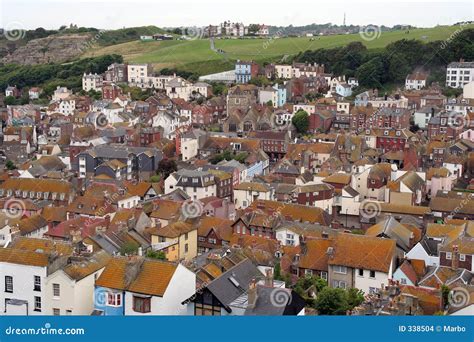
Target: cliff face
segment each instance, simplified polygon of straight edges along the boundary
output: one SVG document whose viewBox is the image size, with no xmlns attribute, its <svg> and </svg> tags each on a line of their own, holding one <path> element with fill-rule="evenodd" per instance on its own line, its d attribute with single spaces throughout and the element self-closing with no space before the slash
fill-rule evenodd
<svg viewBox="0 0 474 342">
<path fill-rule="evenodd" d="M 91 44 L 92 34 L 72 34 L 70 35 L 56 35 L 38 39 L 31 40 L 25 45 L 18 48 L 10 54 L 2 58 L 2 63 L 12 63 L 26 65 L 49 63 L 51 62 L 58 63 L 64 62 L 72 59 L 82 54 L 87 47 Z"/>
</svg>

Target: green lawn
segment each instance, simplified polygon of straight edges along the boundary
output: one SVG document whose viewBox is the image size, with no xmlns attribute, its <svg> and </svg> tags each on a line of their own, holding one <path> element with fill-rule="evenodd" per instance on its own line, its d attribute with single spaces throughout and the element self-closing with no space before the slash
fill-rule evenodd
<svg viewBox="0 0 474 342">
<path fill-rule="evenodd" d="M 370 49 L 382 48 L 392 42 L 402 39 L 419 39 L 423 41 L 444 40 L 451 36 L 455 31 L 461 28 L 458 26 L 441 26 L 433 28 L 410 30 L 409 34 L 403 31 L 382 32 L 379 37 L 370 41 L 363 40 L 360 34 L 324 36 L 312 39 L 308 38 L 251 39 L 222 39 L 214 41 L 216 48 L 226 51 L 225 56 L 211 50 L 209 40 L 205 39 L 186 41 L 179 41 L 143 42 L 137 41 L 100 48 L 96 48 L 87 52 L 85 56 L 94 56 L 111 53 L 117 53 L 124 56 L 125 61 L 139 63 L 153 63 L 156 69 L 167 67 L 173 67 L 202 74 L 227 70 L 232 67 L 233 63 L 236 59 L 253 60 L 260 62 L 275 60 L 287 55 L 293 55 L 301 51 L 311 50 L 341 46 L 354 41 L 361 41 Z M 474 28 L 473 24 L 463 28 Z"/>
</svg>

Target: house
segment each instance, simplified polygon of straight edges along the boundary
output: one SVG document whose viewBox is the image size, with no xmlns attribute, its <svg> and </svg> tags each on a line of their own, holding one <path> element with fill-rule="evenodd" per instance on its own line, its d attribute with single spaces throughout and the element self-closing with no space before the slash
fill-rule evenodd
<svg viewBox="0 0 474 342">
<path fill-rule="evenodd" d="M 107 175 L 111 178 L 115 178 L 128 180 L 135 179 L 148 179 L 155 174 L 162 157 L 162 153 L 158 149 L 143 147 L 116 146 L 112 145 L 99 145 L 78 154 L 73 169 L 79 170 L 79 178 L 89 178 L 98 175 L 98 171 Z"/>
<path fill-rule="evenodd" d="M 68 98 L 73 95 L 73 92 L 65 87 L 63 87 L 57 86 L 56 90 L 54 92 L 52 97 L 52 101 L 57 102 L 58 102 L 67 98 Z"/>
<path fill-rule="evenodd" d="M 23 199 L 39 199 L 52 201 L 53 203 L 58 204 L 66 205 L 71 202 L 75 195 L 75 192 L 70 182 L 60 180 L 27 178 L 9 178 L 0 185 L 0 197 L 13 197 L 20 200 Z"/>
<path fill-rule="evenodd" d="M 29 99 L 32 100 L 39 99 L 39 97 L 43 91 L 42 88 L 37 87 L 33 87 L 28 90 Z"/>
<path fill-rule="evenodd" d="M 419 90 L 427 86 L 427 80 L 429 75 L 426 73 L 420 72 L 418 71 L 407 75 L 405 82 L 405 89 L 410 90 Z"/>
<path fill-rule="evenodd" d="M 233 221 L 226 219 L 222 219 L 215 217 L 209 216 L 205 216 L 201 218 L 198 228 L 198 254 L 200 255 L 210 251 L 211 250 L 220 248 L 228 245 L 232 236 L 233 231 L 232 226 Z"/>
<path fill-rule="evenodd" d="M 393 274 L 393 281 L 399 281 L 401 285 L 417 286 L 419 281 L 426 273 L 426 266 L 424 260 L 412 259 L 406 259 L 399 268 L 397 268 Z"/>
<path fill-rule="evenodd" d="M 50 304 L 49 310 L 44 312 L 47 315 L 90 315 L 94 308 L 94 289 L 95 281 L 100 275 L 111 257 L 104 251 L 100 251 L 86 257 L 82 256 L 80 261 L 72 261 L 52 274 L 48 276 L 45 288 L 45 302 Z"/>
<path fill-rule="evenodd" d="M 429 206 L 435 220 L 442 220 L 446 218 L 461 219 L 474 219 L 474 206 L 472 200 L 474 195 L 470 193 L 457 192 L 453 191 L 446 191 L 439 190 L 436 194 L 432 194 Z"/>
<path fill-rule="evenodd" d="M 188 315 L 202 316 L 225 316 L 229 315 L 236 316 L 261 316 L 304 315 L 304 300 L 292 290 L 286 289 L 283 282 L 274 280 L 271 270 L 264 276 L 254 264 L 249 259 L 245 259 L 227 270 L 209 283 L 201 287 L 183 303 L 187 305 L 187 311 Z M 273 304 L 278 293 L 280 300 L 277 306 Z"/>
<path fill-rule="evenodd" d="M 84 73 L 82 79 L 82 88 L 85 92 L 89 92 L 91 90 L 98 92 L 102 92 L 103 80 L 103 79 L 102 75 L 98 75 L 97 73 L 94 74 L 90 73 L 88 74 Z"/>
<path fill-rule="evenodd" d="M 215 176 L 211 173 L 209 171 L 181 169 L 171 174 L 165 180 L 165 195 L 177 189 L 183 190 L 191 199 L 196 200 L 207 197 L 217 195 L 217 190 Z"/>
<path fill-rule="evenodd" d="M 389 216 L 388 218 L 368 228 L 365 233 L 366 236 L 370 236 L 391 239 L 396 241 L 397 253 L 401 258 L 414 247 L 413 246 L 421 240 L 422 234 L 421 229 L 418 228 L 412 225 L 404 224 L 396 220 L 393 216 Z"/>
<path fill-rule="evenodd" d="M 71 245 L 44 239 L 18 238 L 6 248 L 0 248 L 0 278 L 2 289 L 0 293 L 0 315 L 18 315 L 29 316 L 53 314 L 53 301 L 48 300 L 48 277 L 60 267 L 66 265 L 67 260 L 73 251 Z"/>
<path fill-rule="evenodd" d="M 367 293 L 375 293 L 379 290 L 380 284 L 387 284 L 395 269 L 396 243 L 394 240 L 358 235 L 354 234 L 340 233 L 335 238 L 334 246 L 327 251 L 329 256 L 328 283 L 331 287 L 340 288 L 357 288 Z"/>
<path fill-rule="evenodd" d="M 186 308 L 182 302 L 195 292 L 196 278 L 195 274 L 180 264 L 138 257 L 115 257 L 110 260 L 95 283 L 94 301 L 95 305 L 93 315 L 116 316 L 147 315 L 186 315 Z"/>
<path fill-rule="evenodd" d="M 198 234 L 197 226 L 191 223 L 181 221 L 174 222 L 162 227 L 151 228 L 147 231 L 151 236 L 151 244 L 153 249 L 162 251 L 165 253 L 167 260 L 171 261 L 190 260 L 197 256 Z"/>
<path fill-rule="evenodd" d="M 246 208 L 251 205 L 254 201 L 259 200 L 272 200 L 272 192 L 270 188 L 266 184 L 262 183 L 248 182 L 243 182 L 234 187 L 234 192 L 233 196 L 236 209 Z"/>
<path fill-rule="evenodd" d="M 235 65 L 235 70 L 236 82 L 239 83 L 244 83 L 242 84 L 248 83 L 251 79 L 256 77 L 257 76 L 259 67 L 257 63 L 252 61 L 243 61 L 237 60 L 236 64 Z"/>
<path fill-rule="evenodd" d="M 342 82 L 342 83 L 337 84 L 336 89 L 335 87 L 335 92 L 339 95 L 343 97 L 350 97 L 352 94 L 352 86 L 347 83 Z"/>
<path fill-rule="evenodd" d="M 453 62 L 448 64 L 446 74 L 446 86 L 453 88 L 462 88 L 466 84 L 474 81 L 474 62 L 465 62 L 463 59 L 458 62 Z"/>
<path fill-rule="evenodd" d="M 7 88 L 5 90 L 5 97 L 12 97 L 17 98 L 21 96 L 21 91 L 15 86 L 7 86 Z"/>
<path fill-rule="evenodd" d="M 439 107 L 429 106 L 424 106 L 416 110 L 413 115 L 414 120 L 414 124 L 418 126 L 420 129 L 425 130 L 428 128 L 428 123 L 430 122 L 431 118 L 439 115 L 440 111 L 441 110 L 437 108 Z"/>
</svg>

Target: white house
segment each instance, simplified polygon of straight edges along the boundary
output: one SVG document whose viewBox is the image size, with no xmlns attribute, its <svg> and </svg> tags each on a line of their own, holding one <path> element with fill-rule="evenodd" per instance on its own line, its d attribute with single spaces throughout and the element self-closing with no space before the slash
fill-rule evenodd
<svg viewBox="0 0 474 342">
<path fill-rule="evenodd" d="M 272 192 L 270 188 L 266 185 L 262 183 L 242 182 L 234 187 L 234 202 L 236 209 L 242 209 L 246 208 L 251 205 L 254 201 L 259 200 L 271 200 Z"/>
<path fill-rule="evenodd" d="M 116 257 L 110 261 L 96 282 L 95 297 L 95 310 L 104 315 L 185 315 L 187 306 L 181 303 L 194 294 L 196 285 L 196 275 L 185 267 L 180 264 L 171 263 L 163 261 L 138 257 L 130 259 L 122 257 Z"/>
<path fill-rule="evenodd" d="M 190 170 L 182 169 L 169 175 L 165 180 L 165 194 L 168 194 L 178 188 L 187 193 L 191 199 L 196 200 L 212 196 L 216 196 L 217 192 L 214 175 L 209 172 L 200 170 Z"/>
<path fill-rule="evenodd" d="M 448 65 L 446 73 L 446 86 L 453 88 L 462 88 L 466 84 L 474 81 L 474 62 L 464 62 L 464 59 L 459 62 L 453 62 Z"/>
<path fill-rule="evenodd" d="M 8 248 L 0 248 L 0 289 L 0 315 L 42 315 L 51 314 L 51 304 L 47 298 L 47 281 L 48 277 L 54 270 L 59 265 L 65 264 L 65 260 L 72 252 L 71 246 L 64 243 L 41 239 L 21 238 L 17 238 Z"/>
<path fill-rule="evenodd" d="M 82 89 L 87 92 L 91 90 L 102 92 L 103 81 L 103 77 L 101 75 L 89 73 L 89 74 L 84 73 L 82 79 Z"/>
<path fill-rule="evenodd" d="M 408 90 L 419 90 L 425 87 L 426 87 L 427 83 L 428 74 L 421 72 L 415 72 L 406 76 L 405 87 Z"/>
<path fill-rule="evenodd" d="M 46 282 L 45 301 L 47 304 L 44 314 L 49 315 L 90 315 L 94 308 L 94 292 L 95 280 L 99 277 L 107 262 L 110 258 L 104 250 L 97 253 L 88 259 L 70 263 L 48 276 Z"/>
</svg>

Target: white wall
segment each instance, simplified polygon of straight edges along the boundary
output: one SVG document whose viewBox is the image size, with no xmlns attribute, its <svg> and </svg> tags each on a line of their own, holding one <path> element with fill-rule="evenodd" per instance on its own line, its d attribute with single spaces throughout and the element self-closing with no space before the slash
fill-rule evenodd
<svg viewBox="0 0 474 342">
<path fill-rule="evenodd" d="M 130 292 L 125 292 L 125 315 L 185 315 L 190 314 L 186 305 L 181 305 L 182 302 L 190 297 L 195 293 L 196 279 L 195 274 L 183 266 L 179 264 L 162 298 L 161 297 L 155 296 L 151 297 L 151 312 L 147 313 L 140 313 L 133 311 L 133 297 L 134 293 Z"/>
<path fill-rule="evenodd" d="M 45 291 L 47 271 L 45 267 L 39 267 L 0 262 L 0 315 L 10 315 L 10 310 L 14 310 L 14 306 L 8 306 L 8 309 L 5 313 L 5 299 L 13 299 L 24 300 L 28 302 L 28 315 L 45 315 L 48 311 L 45 300 Z M 13 276 L 13 293 L 5 293 L 5 276 Z M 34 296 L 38 296 L 42 298 L 42 311 L 38 312 L 34 311 Z M 33 291 L 34 287 L 34 276 L 36 275 L 41 277 L 41 291 Z M 17 314 L 25 314 L 25 310 L 18 308 Z M 13 315 L 16 312 L 11 312 Z"/>
</svg>

